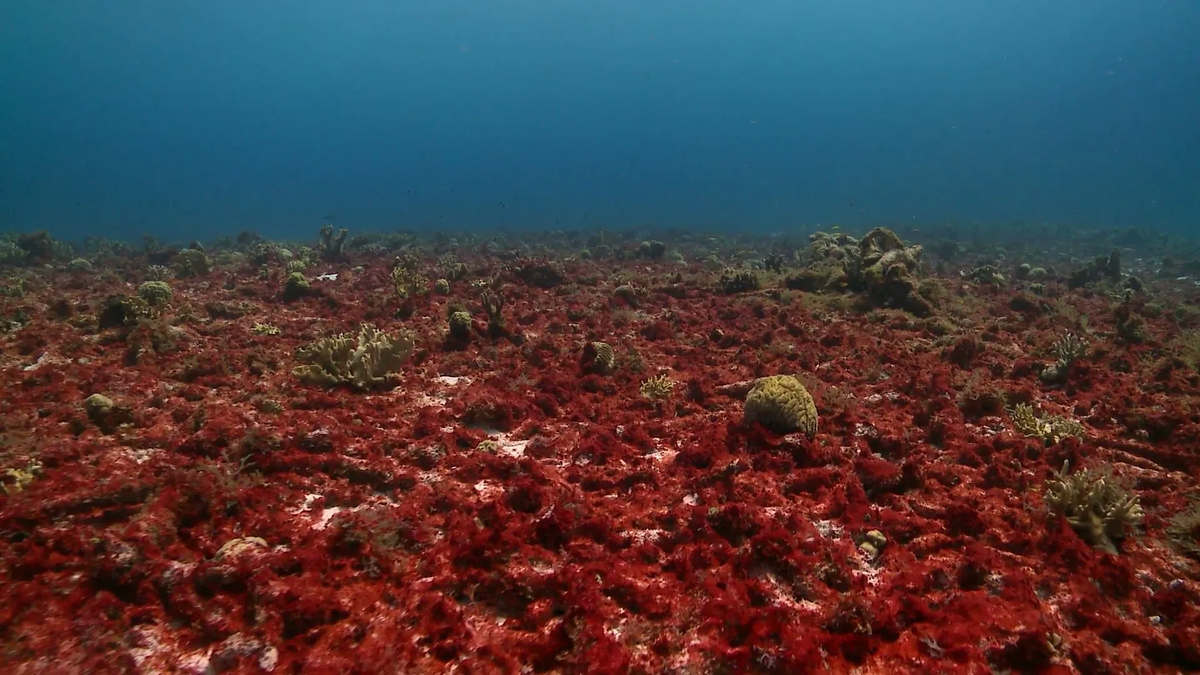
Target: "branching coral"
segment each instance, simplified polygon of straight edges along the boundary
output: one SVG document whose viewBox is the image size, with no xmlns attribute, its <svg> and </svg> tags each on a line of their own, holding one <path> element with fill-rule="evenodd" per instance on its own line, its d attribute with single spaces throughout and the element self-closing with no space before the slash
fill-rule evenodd
<svg viewBox="0 0 1200 675">
<path fill-rule="evenodd" d="M 346 385 L 359 390 L 384 389 L 395 385 L 397 371 L 410 357 L 414 349 L 414 342 L 411 333 L 404 332 L 394 338 L 381 333 L 373 326 L 364 323 L 357 337 L 345 334 L 319 340 L 297 351 L 297 358 L 306 364 L 293 369 L 293 374 L 304 382 L 328 387 Z"/>
<path fill-rule="evenodd" d="M 1064 517 L 1074 530 L 1088 543 L 1110 553 L 1117 554 L 1116 542 L 1122 540 L 1139 525 L 1144 515 L 1137 496 L 1124 488 L 1107 467 L 1100 471 L 1085 469 L 1069 475 L 1069 461 L 1059 473 L 1046 483 L 1045 502 L 1052 518 Z"/>
<path fill-rule="evenodd" d="M 489 289 L 485 289 L 479 294 L 480 301 L 488 317 L 488 325 L 489 331 L 493 336 L 502 335 L 505 331 L 504 321 L 502 311 L 505 305 L 504 296 Z"/>
<path fill-rule="evenodd" d="M 1011 417 L 1016 430 L 1026 436 L 1040 438 L 1047 443 L 1055 444 L 1068 437 L 1083 437 L 1085 429 L 1078 421 L 1062 416 L 1049 416 L 1039 417 L 1031 406 L 1026 404 L 1018 404 L 1011 412 Z"/>
<path fill-rule="evenodd" d="M 348 233 L 348 229 L 342 228 L 334 236 L 334 225 L 326 223 L 322 226 L 319 233 L 320 241 L 320 256 L 327 260 L 335 260 L 343 256 L 345 243 Z"/>
<path fill-rule="evenodd" d="M 1054 343 L 1054 348 L 1058 359 L 1058 363 L 1063 365 L 1064 368 L 1068 368 L 1086 355 L 1089 342 L 1085 339 L 1068 332 L 1066 333 Z"/>
<path fill-rule="evenodd" d="M 639 390 L 642 397 L 652 401 L 660 401 L 669 398 L 674 389 L 676 383 L 668 375 L 661 375 L 650 378 L 642 383 Z"/>
<path fill-rule="evenodd" d="M 1040 375 L 1041 379 L 1048 383 L 1062 382 L 1067 378 L 1076 362 L 1087 354 L 1089 343 L 1086 339 L 1078 337 L 1072 333 L 1068 332 L 1054 342 L 1054 349 L 1058 358 L 1056 362 L 1045 368 Z"/>
<path fill-rule="evenodd" d="M 390 278 L 397 297 L 403 301 L 411 299 L 429 291 L 429 281 L 420 271 L 420 261 L 414 257 L 406 256 L 397 259 L 390 273 Z"/>
</svg>

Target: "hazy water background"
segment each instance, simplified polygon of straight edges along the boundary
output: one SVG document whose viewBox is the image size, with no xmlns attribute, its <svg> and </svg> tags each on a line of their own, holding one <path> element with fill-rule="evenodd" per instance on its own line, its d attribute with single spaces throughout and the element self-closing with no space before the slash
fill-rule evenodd
<svg viewBox="0 0 1200 675">
<path fill-rule="evenodd" d="M 818 222 L 854 225 L 907 220 L 1051 221 L 1200 229 L 1200 3 L 1193 0 L 790 0 L 429 1 L 133 0 L 112 1 L 6 0 L 0 8 L 0 229 L 46 228 L 62 238 L 96 234 L 135 238 L 144 231 L 175 240 L 254 228 L 271 235 L 310 237 L 326 215 L 353 229 L 619 227 L 640 224 L 775 231 Z"/>
</svg>

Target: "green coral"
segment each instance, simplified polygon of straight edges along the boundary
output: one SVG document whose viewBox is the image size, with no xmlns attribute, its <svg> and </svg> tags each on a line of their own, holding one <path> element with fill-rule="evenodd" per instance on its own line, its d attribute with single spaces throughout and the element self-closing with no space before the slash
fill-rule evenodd
<svg viewBox="0 0 1200 675">
<path fill-rule="evenodd" d="M 305 364 L 293 369 L 293 374 L 303 382 L 330 387 L 344 385 L 360 390 L 385 389 L 395 385 L 397 371 L 413 354 L 414 344 L 412 334 L 404 332 L 393 338 L 378 331 L 374 326 L 364 323 L 357 336 L 342 334 L 329 338 L 324 338 L 298 350 L 297 358 Z"/>
<path fill-rule="evenodd" d="M 842 233 L 819 232 L 812 235 L 807 249 L 797 257 L 802 269 L 786 277 L 785 284 L 789 289 L 808 292 L 829 291 L 863 293 L 872 305 L 879 307 L 896 307 L 922 317 L 931 315 L 937 298 L 919 291 L 918 286 L 922 272 L 920 261 L 922 250 L 920 246 L 906 244 L 892 231 L 886 228 L 875 228 L 858 240 Z"/>
<path fill-rule="evenodd" d="M 774 432 L 783 434 L 802 432 L 811 438 L 817 433 L 818 417 L 814 400 L 802 383 L 795 377 L 788 375 L 776 375 L 757 379 L 746 398 L 744 408 L 744 419 L 748 422 L 756 422 Z"/>
</svg>

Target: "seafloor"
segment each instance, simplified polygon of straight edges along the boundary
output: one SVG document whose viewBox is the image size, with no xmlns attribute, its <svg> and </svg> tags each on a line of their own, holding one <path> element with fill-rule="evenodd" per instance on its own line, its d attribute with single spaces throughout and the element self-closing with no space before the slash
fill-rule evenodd
<svg viewBox="0 0 1200 675">
<path fill-rule="evenodd" d="M 0 237 L 0 666 L 5 673 L 577 673 L 1137 673 L 1200 670 L 1200 305 L 1200 245 L 1139 230 L 1077 231 L 1040 225 L 948 226 L 756 238 L 669 231 L 416 236 L 323 232 L 304 242 L 269 242 L 252 233 L 182 248 L 157 242 L 56 241 L 43 232 Z M 815 398 L 815 434 L 802 397 L 784 401 L 775 417 L 744 413 L 761 377 L 793 374 Z"/>
</svg>

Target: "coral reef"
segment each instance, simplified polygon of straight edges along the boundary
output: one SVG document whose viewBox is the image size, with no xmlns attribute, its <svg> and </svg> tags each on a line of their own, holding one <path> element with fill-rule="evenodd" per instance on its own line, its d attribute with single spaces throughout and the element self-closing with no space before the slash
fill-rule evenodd
<svg viewBox="0 0 1200 675">
<path fill-rule="evenodd" d="M 1200 245 L 1184 238 L 1044 224 L 913 223 L 865 232 L 791 230 L 771 236 L 641 228 L 619 231 L 360 233 L 275 242 L 248 231 L 201 243 L 62 241 L 36 233 L 0 235 L 0 579 L 0 667 L 5 672 L 633 672 L 726 673 L 1188 672 L 1200 669 L 1200 418 Z M 208 257 L 206 277 L 171 272 L 188 250 Z M 730 294 L 717 283 L 724 269 L 758 282 Z M 1073 285 L 1085 260 L 1101 271 Z M 401 300 L 391 271 L 404 270 Z"/>
</svg>

